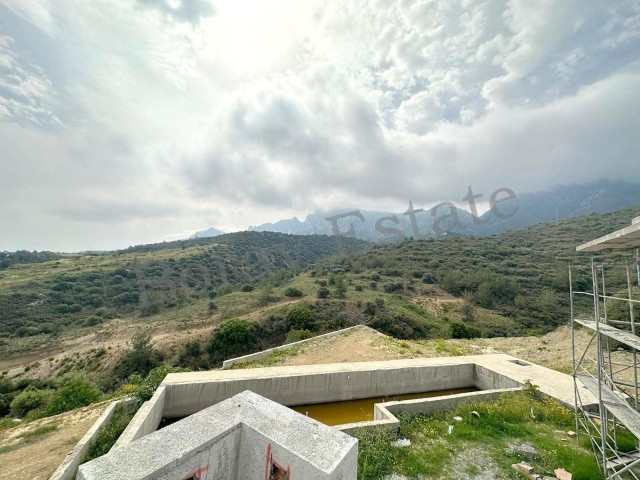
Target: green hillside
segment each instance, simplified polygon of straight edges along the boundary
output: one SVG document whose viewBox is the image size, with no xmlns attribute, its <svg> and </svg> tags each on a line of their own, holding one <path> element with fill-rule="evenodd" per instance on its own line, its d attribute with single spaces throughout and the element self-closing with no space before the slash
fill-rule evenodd
<svg viewBox="0 0 640 480">
<path fill-rule="evenodd" d="M 323 262 L 313 267 L 320 276 L 335 273 L 355 276 L 361 279 L 368 278 L 375 283 L 377 289 L 402 295 L 411 295 L 419 283 L 437 285 L 453 295 L 463 297 L 473 305 L 491 310 L 514 321 L 509 331 L 484 331 L 485 335 L 507 334 L 542 333 L 568 321 L 568 276 L 567 269 L 569 262 L 587 264 L 590 256 L 584 253 L 577 253 L 574 248 L 581 243 L 629 225 L 632 218 L 638 215 L 640 207 L 633 207 L 606 214 L 593 214 L 553 223 L 541 224 L 487 238 L 467 237 L 454 237 L 436 240 L 407 240 L 398 244 L 375 246 L 365 254 L 357 254 Z M 590 288 L 589 279 L 585 273 L 576 280 L 576 288 Z M 616 254 L 618 259 L 631 258 L 633 253 Z"/>
<path fill-rule="evenodd" d="M 11 256 L 13 263 L 0 271 L 0 353 L 10 344 L 12 338 L 33 337 L 34 343 L 47 343 L 47 339 L 67 332 L 97 325 L 111 318 L 127 315 L 151 316 L 168 309 L 179 309 L 193 299 L 210 298 L 235 290 L 249 291 L 258 283 L 282 270 L 296 271 L 322 258 L 336 254 L 337 246 L 335 239 L 327 236 L 296 236 L 267 232 L 240 232 L 209 239 L 202 239 L 134 247 L 122 251 L 99 254 L 66 255 L 51 261 L 41 261 L 47 257 L 35 255 L 25 257 L 25 263 L 14 263 L 21 257 Z M 368 247 L 365 242 L 345 238 L 342 247 L 347 252 Z"/>
</svg>

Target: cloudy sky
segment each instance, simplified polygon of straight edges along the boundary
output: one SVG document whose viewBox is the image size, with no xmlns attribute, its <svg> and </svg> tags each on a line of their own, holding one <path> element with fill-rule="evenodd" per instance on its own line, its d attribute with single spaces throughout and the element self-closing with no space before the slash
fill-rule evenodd
<svg viewBox="0 0 640 480">
<path fill-rule="evenodd" d="M 640 1 L 634 0 L 341 1 L 265 0 L 0 0 L 0 250 L 27 249 L 73 250 L 112 248 L 171 239 L 211 226 L 230 231 L 315 210 L 345 207 L 404 210 L 411 198 L 417 208 L 441 200 L 461 201 L 470 185 L 486 197 L 497 188 L 508 187 L 518 192 L 540 190 L 559 183 L 582 183 L 606 177 L 640 182 Z"/>
</svg>

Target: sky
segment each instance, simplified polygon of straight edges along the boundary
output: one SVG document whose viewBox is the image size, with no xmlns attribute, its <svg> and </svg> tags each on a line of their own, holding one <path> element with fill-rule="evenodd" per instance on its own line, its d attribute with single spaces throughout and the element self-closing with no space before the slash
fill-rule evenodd
<svg viewBox="0 0 640 480">
<path fill-rule="evenodd" d="M 0 0 L 0 250 L 29 249 L 67 251 L 117 248 L 180 238 L 211 226 L 228 231 L 320 210 L 347 208 L 404 211 L 410 199 L 417 208 L 445 200 L 460 202 L 470 186 L 485 199 L 497 188 L 510 188 L 516 192 L 537 191 L 559 184 L 588 183 L 605 177 L 640 183 L 640 0 L 445 0 L 439 1 L 289 0 Z"/>
</svg>

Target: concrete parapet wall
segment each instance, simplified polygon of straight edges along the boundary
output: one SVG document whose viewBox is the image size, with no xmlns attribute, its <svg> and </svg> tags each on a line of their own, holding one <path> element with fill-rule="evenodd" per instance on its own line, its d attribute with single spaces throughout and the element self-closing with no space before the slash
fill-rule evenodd
<svg viewBox="0 0 640 480">
<path fill-rule="evenodd" d="M 136 413 L 114 445 L 111 449 L 117 449 L 137 439 L 156 431 L 164 415 L 166 386 L 161 385 L 156 391 L 150 400 L 145 402 Z"/>
<path fill-rule="evenodd" d="M 427 367 L 399 366 L 391 371 L 363 364 L 351 370 L 310 373 L 290 371 L 287 375 L 272 376 L 264 369 L 253 369 L 253 378 L 237 378 L 233 380 L 214 379 L 185 383 L 171 383 L 171 374 L 167 377 L 164 413 L 165 418 L 179 418 L 192 414 L 243 391 L 249 390 L 271 400 L 287 406 L 332 402 L 381 396 L 474 387 L 474 367 L 472 363 L 451 365 L 432 365 Z"/>
<path fill-rule="evenodd" d="M 223 363 L 222 369 L 227 369 L 234 365 L 255 361 L 265 358 L 278 351 L 285 351 L 292 348 L 306 345 L 317 340 L 347 334 L 359 329 L 369 328 L 365 326 L 358 325 L 358 326 L 351 327 L 332 332 L 307 339 L 287 344 L 247 355 L 226 360 Z"/>
<path fill-rule="evenodd" d="M 80 466 L 77 480 L 172 480 L 196 477 L 202 480 L 239 480 L 268 478 L 273 468 L 280 468 L 292 478 L 311 480 L 356 480 L 358 440 L 251 392 L 244 392 L 227 400 L 129 444 L 106 455 Z"/>
<path fill-rule="evenodd" d="M 402 412 L 413 414 L 431 414 L 442 411 L 450 410 L 464 403 L 477 402 L 487 402 L 495 400 L 505 394 L 520 390 L 520 388 L 513 388 L 509 389 L 499 389 L 475 392 L 463 393 L 455 395 L 400 401 L 395 401 L 374 405 L 374 417 L 377 419 L 389 419 L 389 414 L 394 416 Z"/>
<path fill-rule="evenodd" d="M 472 402 L 483 402 L 495 400 L 504 394 L 520 390 L 520 388 L 509 388 L 484 391 L 463 393 L 454 395 L 388 402 L 374 404 L 374 420 L 340 425 L 333 427 L 346 433 L 352 434 L 362 429 L 375 428 L 383 428 L 390 431 L 396 431 L 401 427 L 396 415 L 402 412 L 413 414 L 431 414 L 442 411 L 450 410 L 461 404 Z"/>
<path fill-rule="evenodd" d="M 572 377 L 504 354 L 489 354 L 455 357 L 425 358 L 385 361 L 259 368 L 251 369 L 179 373 L 168 374 L 148 406 L 142 408 L 117 442 L 119 447 L 154 430 L 163 416 L 169 418 L 181 418 L 202 410 L 245 390 L 250 390 L 283 405 L 290 406 L 393 395 L 470 387 L 475 387 L 481 390 L 498 390 L 518 388 L 527 380 L 538 386 L 542 394 L 552 397 L 569 407 L 573 407 L 574 389 Z M 597 408 L 597 401 L 583 385 L 578 385 L 584 402 L 592 402 Z M 349 431 L 361 424 L 339 425 L 340 430 Z M 373 420 L 386 428 L 395 428 L 393 424 L 382 420 Z"/>
<path fill-rule="evenodd" d="M 492 370 L 482 365 L 474 364 L 474 386 L 480 390 L 491 390 L 509 388 L 517 388 L 521 386 L 523 382 L 519 382 L 494 370 Z"/>
<path fill-rule="evenodd" d="M 128 405 L 133 404 L 136 400 L 128 398 L 112 402 L 109 404 L 100 416 L 67 456 L 52 475 L 49 480 L 65 480 L 74 478 L 77 470 L 84 458 L 92 442 L 113 417 L 116 409 L 119 405 Z"/>
</svg>

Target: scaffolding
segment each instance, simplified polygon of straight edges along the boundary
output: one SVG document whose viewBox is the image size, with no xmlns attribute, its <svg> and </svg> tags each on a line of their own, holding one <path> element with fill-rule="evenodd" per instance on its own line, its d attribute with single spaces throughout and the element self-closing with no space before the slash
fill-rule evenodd
<svg viewBox="0 0 640 480">
<path fill-rule="evenodd" d="M 636 285 L 637 264 L 632 255 L 620 262 L 620 256 L 614 256 L 606 261 L 593 259 L 589 266 L 569 265 L 571 339 L 575 401 L 576 431 L 588 438 L 606 479 L 632 478 L 640 480 L 640 388 L 638 378 L 638 370 L 640 358 L 640 325 L 637 325 L 640 302 Z M 632 251 L 640 246 L 640 217 L 633 220 L 632 226 L 579 246 L 576 250 L 591 252 L 618 250 Z M 587 329 L 591 334 L 588 343 L 578 345 L 576 341 L 576 330 L 580 327 Z"/>
</svg>

